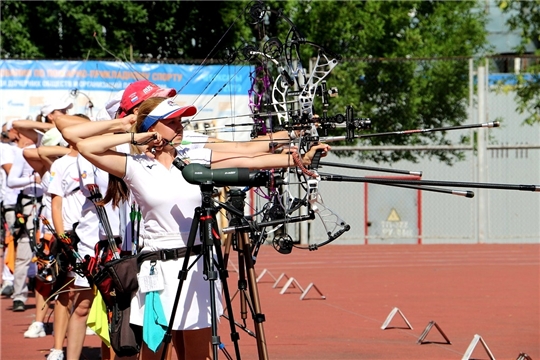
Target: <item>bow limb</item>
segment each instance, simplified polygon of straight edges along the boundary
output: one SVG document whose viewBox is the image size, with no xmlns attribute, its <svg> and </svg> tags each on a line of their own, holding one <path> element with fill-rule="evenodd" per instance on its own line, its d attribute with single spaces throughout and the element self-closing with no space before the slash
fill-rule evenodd
<svg viewBox="0 0 540 360">
<path fill-rule="evenodd" d="M 289 112 L 287 106 L 287 101 L 286 99 L 289 87 L 289 84 L 285 81 L 283 81 L 283 75 L 279 75 L 276 79 L 273 86 L 272 91 L 272 101 L 274 105 L 274 108 L 277 114 L 278 122 L 281 125 L 287 125 L 290 123 L 289 118 Z"/>
<path fill-rule="evenodd" d="M 311 209 L 321 221 L 328 237 L 326 241 L 322 243 L 314 245 L 310 245 L 309 250 L 315 250 L 319 247 L 323 246 L 333 241 L 350 229 L 350 225 L 345 222 L 341 217 L 325 205 L 321 196 L 318 185 L 320 180 L 312 178 L 307 180 L 308 194 L 308 200 Z"/>
<path fill-rule="evenodd" d="M 321 221 L 328 237 L 327 240 L 320 244 L 311 244 L 308 248 L 311 250 L 315 250 L 319 247 L 328 244 L 350 229 L 350 227 L 340 216 L 325 205 L 319 190 L 320 177 L 316 171 L 307 169 L 303 164 L 298 154 L 293 152 L 293 158 L 297 167 L 301 170 L 301 174 L 306 178 L 305 182 L 307 195 L 306 195 L 310 210 L 314 212 Z M 311 164 L 317 167 L 320 155 L 322 154 L 322 150 L 318 149 Z"/>
<path fill-rule="evenodd" d="M 308 119 L 311 119 L 313 115 L 312 111 L 313 107 L 313 100 L 316 94 L 317 89 L 321 83 L 330 73 L 334 67 L 338 65 L 338 59 L 335 57 L 329 58 L 327 54 L 322 51 L 319 51 L 316 63 L 312 71 L 307 83 L 304 87 L 299 96 L 299 101 L 301 105 L 302 117 L 307 116 Z"/>
</svg>

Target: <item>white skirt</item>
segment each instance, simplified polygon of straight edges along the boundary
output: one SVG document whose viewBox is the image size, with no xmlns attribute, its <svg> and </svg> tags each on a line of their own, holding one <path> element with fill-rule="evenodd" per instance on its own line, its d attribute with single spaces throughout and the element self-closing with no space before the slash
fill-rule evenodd
<svg viewBox="0 0 540 360">
<path fill-rule="evenodd" d="M 211 327 L 212 322 L 211 314 L 210 283 L 203 273 L 203 260 L 202 255 L 193 266 L 193 262 L 197 259 L 197 255 L 191 255 L 188 266 L 189 270 L 181 292 L 172 330 L 193 330 Z M 179 283 L 178 277 L 184 261 L 184 257 L 176 260 L 159 261 L 164 283 L 164 290 L 158 291 L 168 325 L 169 324 Z M 146 293 L 141 293 L 140 287 L 131 301 L 130 323 L 143 326 Z M 180 247 L 179 235 L 172 237 L 168 236 L 157 239 L 145 239 L 145 245 L 142 252 L 171 248 Z M 216 315 L 218 319 L 223 313 L 221 294 L 222 289 L 221 282 L 218 278 L 215 282 L 215 299 Z M 145 261 L 140 268 L 139 274 L 150 274 L 150 261 Z M 176 244 L 178 246 L 170 246 Z"/>
</svg>

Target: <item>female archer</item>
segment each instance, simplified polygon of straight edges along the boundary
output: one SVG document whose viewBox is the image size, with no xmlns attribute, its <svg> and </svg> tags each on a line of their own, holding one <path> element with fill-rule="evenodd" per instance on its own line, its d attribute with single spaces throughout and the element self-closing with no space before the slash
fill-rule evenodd
<svg viewBox="0 0 540 360">
<path fill-rule="evenodd" d="M 96 166 L 123 180 L 141 208 L 145 229 L 141 253 L 186 247 L 188 237 L 195 208 L 200 205 L 200 192 L 198 187 L 187 182 L 180 171 L 172 165 L 179 153 L 175 145 L 181 143 L 183 136 L 183 117 L 192 116 L 197 111 L 194 106 L 180 107 L 170 100 L 162 98 L 150 98 L 140 105 L 135 124 L 136 132 L 92 137 L 78 142 L 79 152 Z M 173 327 L 173 343 L 179 359 L 201 359 L 212 358 L 211 337 L 211 314 L 209 306 L 210 288 L 202 276 L 203 268 L 201 257 L 188 273 L 185 285 L 188 289 L 181 294 Z M 149 288 L 139 288 L 132 302 L 131 311 L 131 323 L 143 327 L 143 338 L 142 359 L 155 359 L 160 358 L 162 338 L 148 335 L 161 331 L 162 324 L 143 322 L 146 311 L 162 307 L 165 319 L 170 318 L 178 284 L 177 275 L 183 263 L 183 259 L 172 259 L 167 261 L 143 262 L 138 277 L 156 275 L 160 279 Z M 219 152 L 204 148 L 183 153 L 192 162 L 198 162 L 213 169 L 236 167 L 255 169 L 268 169 L 296 166 L 289 154 L 254 153 L 249 155 L 227 152 Z M 109 149 L 125 143 L 146 144 L 152 155 L 127 155 Z M 317 150 L 323 150 L 323 156 L 331 149 L 326 143 L 314 147 L 300 159 L 304 165 L 309 165 Z M 218 313 L 221 309 L 219 285 L 216 294 Z M 150 294 L 158 293 L 157 300 L 153 295 L 148 303 Z"/>
</svg>

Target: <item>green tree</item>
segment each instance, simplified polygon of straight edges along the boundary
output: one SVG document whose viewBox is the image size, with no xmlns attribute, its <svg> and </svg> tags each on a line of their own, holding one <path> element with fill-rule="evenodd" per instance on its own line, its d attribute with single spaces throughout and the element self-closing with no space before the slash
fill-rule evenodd
<svg viewBox="0 0 540 360">
<path fill-rule="evenodd" d="M 191 1 L 145 1 L 141 2 L 116 0 L 92 1 L 33 1 L 3 0 L 1 4 L 1 38 L 2 46 L 0 53 L 1 58 L 91 59 L 109 59 L 117 57 L 123 60 L 129 60 L 131 52 L 135 61 L 167 61 L 171 59 L 201 59 L 209 55 L 209 50 L 219 42 L 222 47 L 232 46 L 238 43 L 237 39 L 248 34 L 240 21 L 234 21 L 233 16 L 240 20 L 245 2 L 215 1 L 211 2 Z M 233 22 L 234 27 L 222 41 L 220 39 Z"/>
<path fill-rule="evenodd" d="M 27 2 L 9 1 L 2 1 L 0 4 L 0 53 L 2 58 L 25 58 L 40 57 L 41 54 L 37 44 L 33 42 L 29 30 L 29 22 L 32 15 Z"/>
<path fill-rule="evenodd" d="M 526 50 L 526 46 L 532 43 L 536 44 L 536 50 L 535 54 L 537 57 L 533 59 L 527 69 L 527 74 L 521 74 L 517 75 L 516 98 L 518 102 L 518 106 L 517 110 L 528 115 L 525 122 L 529 124 L 540 123 L 540 63 L 539 59 L 540 55 L 540 0 L 521 1 L 513 0 L 498 1 L 499 7 L 505 12 L 511 14 L 508 23 L 511 30 L 520 30 L 522 37 L 522 42 L 515 51 L 520 54 L 525 54 Z"/>
<path fill-rule="evenodd" d="M 411 129 L 451 126 L 461 124 L 467 119 L 468 77 L 468 58 L 482 53 L 486 45 L 485 15 L 474 1 L 416 1 L 287 1 L 287 12 L 300 31 L 309 39 L 342 56 L 343 60 L 333 71 L 328 80 L 328 86 L 338 86 L 340 96 L 332 102 L 330 113 L 343 113 L 346 105 L 353 105 L 357 114 L 372 119 L 372 132 L 397 131 Z M 382 144 L 413 145 L 430 144 L 447 145 L 451 143 L 442 131 L 427 134 L 406 136 L 379 137 L 362 140 L 362 144 Z M 357 154 L 360 158 L 378 161 L 416 160 L 419 153 L 410 151 L 390 152 L 373 152 Z M 462 155 L 458 152 L 441 151 L 428 153 L 450 163 Z M 302 53 L 304 60 L 316 55 L 316 49 L 305 46 Z M 276 30 L 283 32 L 289 25 L 283 24 Z M 320 113 L 322 109 L 319 105 L 316 111 Z"/>
</svg>

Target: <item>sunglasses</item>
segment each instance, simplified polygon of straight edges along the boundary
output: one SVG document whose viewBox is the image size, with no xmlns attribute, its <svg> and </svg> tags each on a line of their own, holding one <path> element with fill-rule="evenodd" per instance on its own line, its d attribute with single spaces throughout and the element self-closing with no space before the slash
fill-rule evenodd
<svg viewBox="0 0 540 360">
<path fill-rule="evenodd" d="M 8 132 L 4 131 L 3 131 L 0 133 L 2 138 L 8 139 L 9 137 Z"/>
</svg>

